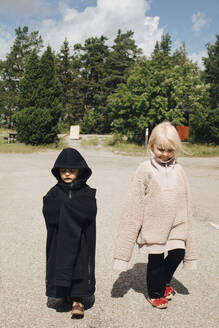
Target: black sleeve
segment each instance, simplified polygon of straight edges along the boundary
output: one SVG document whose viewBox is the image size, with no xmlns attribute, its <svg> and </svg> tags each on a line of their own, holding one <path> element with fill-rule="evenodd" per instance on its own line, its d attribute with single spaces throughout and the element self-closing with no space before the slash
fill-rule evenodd
<svg viewBox="0 0 219 328">
<path fill-rule="evenodd" d="M 43 207 L 42 211 L 45 219 L 46 226 L 48 227 L 48 225 L 58 225 L 59 221 L 60 211 L 60 202 L 56 196 L 56 189 L 54 186 L 43 198 Z"/>
</svg>

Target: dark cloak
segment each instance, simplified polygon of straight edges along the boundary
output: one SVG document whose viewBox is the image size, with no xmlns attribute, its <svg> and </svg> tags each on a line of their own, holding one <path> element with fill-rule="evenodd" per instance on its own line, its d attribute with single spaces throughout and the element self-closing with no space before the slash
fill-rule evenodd
<svg viewBox="0 0 219 328">
<path fill-rule="evenodd" d="M 43 198 L 43 213 L 45 220 L 47 231 L 46 258 L 46 295 L 55 298 L 67 296 L 77 297 L 84 296 L 89 296 L 95 293 L 95 254 L 96 232 L 96 212 L 97 212 L 95 195 L 96 190 L 88 186 L 86 182 L 92 173 L 85 160 L 77 150 L 70 148 L 65 148 L 59 155 L 51 171 L 53 175 L 57 178 L 58 182 Z M 59 168 L 75 168 L 79 169 L 79 175 L 73 183 L 67 184 L 60 179 Z"/>
</svg>

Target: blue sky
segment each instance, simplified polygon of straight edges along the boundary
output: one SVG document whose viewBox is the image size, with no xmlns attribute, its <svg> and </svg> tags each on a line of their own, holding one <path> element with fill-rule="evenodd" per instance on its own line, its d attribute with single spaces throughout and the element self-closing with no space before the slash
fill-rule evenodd
<svg viewBox="0 0 219 328">
<path fill-rule="evenodd" d="M 0 58 L 4 58 L 9 51 L 14 39 L 14 29 L 19 26 L 28 25 L 30 30 L 38 30 L 43 38 L 45 45 L 50 44 L 56 52 L 58 51 L 66 36 L 71 45 L 78 42 L 83 42 L 87 37 L 105 35 L 109 38 L 109 44 L 115 38 L 117 30 L 120 28 L 124 31 L 130 29 L 135 32 L 135 39 L 138 45 L 143 49 L 145 53 L 148 57 L 153 50 L 156 40 L 160 40 L 163 34 L 168 32 L 171 36 L 173 43 L 173 49 L 178 48 L 181 43 L 185 40 L 188 55 L 192 59 L 197 61 L 201 67 L 201 57 L 206 55 L 206 48 L 205 46 L 207 42 L 214 43 L 219 32 L 219 2 L 216 0 L 167 0 L 30 0 L 0 0 Z"/>
</svg>

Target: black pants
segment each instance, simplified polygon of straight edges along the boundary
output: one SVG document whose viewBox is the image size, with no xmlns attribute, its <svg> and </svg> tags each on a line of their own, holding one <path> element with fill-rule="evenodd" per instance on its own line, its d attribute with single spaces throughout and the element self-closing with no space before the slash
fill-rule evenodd
<svg viewBox="0 0 219 328">
<path fill-rule="evenodd" d="M 164 253 L 160 254 L 149 254 L 148 259 L 147 274 L 147 278 L 148 296 L 151 298 L 160 298 L 164 296 L 165 288 L 170 282 L 173 276 L 173 275 L 180 263 L 183 259 L 185 255 L 185 249 L 175 249 L 168 251 L 168 255 L 164 258 Z"/>
</svg>

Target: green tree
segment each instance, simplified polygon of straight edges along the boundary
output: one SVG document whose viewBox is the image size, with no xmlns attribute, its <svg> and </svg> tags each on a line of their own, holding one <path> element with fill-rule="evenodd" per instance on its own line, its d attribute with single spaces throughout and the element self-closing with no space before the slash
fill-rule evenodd
<svg viewBox="0 0 219 328">
<path fill-rule="evenodd" d="M 43 54 L 39 62 L 35 50 L 30 56 L 25 69 L 25 73 L 24 77 L 21 81 L 21 90 L 20 103 L 27 106 L 19 111 L 13 116 L 17 132 L 17 139 L 22 142 L 35 145 L 45 143 L 51 143 L 57 141 L 57 134 L 58 130 L 57 126 L 60 116 L 60 98 L 61 88 L 55 72 L 55 57 L 50 46 L 49 45 Z M 27 87 L 27 94 L 24 95 L 25 87 Z M 32 89 L 33 95 L 31 92 Z"/>
<path fill-rule="evenodd" d="M 20 142 L 24 142 L 26 144 L 36 145 L 53 143 L 54 142 L 58 142 L 57 133 L 58 133 L 58 129 L 57 125 L 60 113 L 57 109 L 28 107 L 21 110 L 14 114 L 13 118 L 17 133 L 17 138 Z"/>
<path fill-rule="evenodd" d="M 137 46 L 135 41 L 133 37 L 134 36 L 134 32 L 130 30 L 124 33 L 119 29 L 113 45 L 110 51 L 106 61 L 105 68 L 105 75 L 102 83 L 105 87 L 105 91 L 107 98 L 114 93 L 117 87 L 122 83 L 126 83 L 128 77 L 135 63 L 142 53 L 142 50 Z M 113 113 L 113 109 L 111 106 L 111 102 L 106 99 L 106 103 L 104 103 L 105 113 L 104 117 L 105 121 L 105 132 L 110 132 L 112 129 L 112 123 L 114 115 Z"/>
<path fill-rule="evenodd" d="M 107 38 L 103 36 L 99 38 L 90 38 L 85 41 L 84 45 L 78 44 L 74 45 L 73 66 L 73 88 L 74 92 L 73 101 L 74 113 L 78 112 L 83 119 L 81 123 L 84 133 L 107 133 L 111 131 L 111 126 L 113 114 L 112 109 L 107 101 L 108 96 L 113 93 L 119 84 L 126 81 L 130 71 L 141 52 L 135 43 L 132 30 L 123 34 L 120 29 L 111 48 L 106 45 Z"/>
<path fill-rule="evenodd" d="M 115 90 L 119 83 L 125 83 L 133 66 L 137 59 L 142 53 L 142 50 L 137 46 L 135 41 L 133 38 L 134 32 L 130 30 L 124 33 L 119 29 L 110 53 L 107 59 L 106 65 L 106 69 L 107 75 L 105 81 L 108 87 L 113 91 Z"/>
<path fill-rule="evenodd" d="M 9 118 L 10 112 L 8 109 L 8 96 L 9 96 L 7 92 L 6 93 L 5 85 L 5 81 L 0 78 L 0 124 L 5 124 L 7 121 L 8 116 Z M 0 75 L 2 78 L 2 73 L 5 67 L 5 61 L 1 60 L 0 61 Z"/>
<path fill-rule="evenodd" d="M 203 78 L 205 82 L 210 84 L 209 93 L 210 91 L 210 105 L 212 109 L 218 107 L 219 103 L 219 35 L 216 36 L 217 39 L 215 43 L 216 44 L 211 45 L 209 42 L 207 45 L 207 47 L 208 57 L 202 59 L 205 67 L 203 74 Z"/>
<path fill-rule="evenodd" d="M 93 127 L 89 123 L 94 121 L 89 119 L 93 112 L 94 116 L 97 121 L 95 125 L 97 129 L 95 133 L 104 133 L 106 129 L 106 123 L 107 121 L 105 109 L 107 94 L 103 80 L 105 76 L 105 63 L 109 53 L 109 48 L 105 43 L 107 39 L 104 35 L 98 38 L 96 37 L 88 38 L 85 42 L 84 46 L 77 44 L 74 47 L 74 52 L 73 61 L 75 69 L 78 73 L 78 74 L 74 82 L 78 84 L 78 95 L 82 96 L 83 115 L 82 128 L 85 133 L 93 131 Z M 77 104 L 79 100 L 76 98 Z"/>
<path fill-rule="evenodd" d="M 23 76 L 24 72 L 24 68 L 28 57 L 34 48 L 38 53 L 43 46 L 43 42 L 41 36 L 39 36 L 39 32 L 35 31 L 28 33 L 28 27 L 24 25 L 23 29 L 19 27 L 15 30 L 16 35 L 15 40 L 11 48 L 10 53 L 6 56 L 0 78 L 3 81 L 2 86 L 1 94 L 5 100 L 5 113 L 9 126 L 11 125 L 11 117 L 18 107 L 17 100 L 18 102 L 19 86 L 19 81 Z"/>
<path fill-rule="evenodd" d="M 209 92 L 207 99 L 205 108 L 198 112 L 194 113 L 191 118 L 191 122 L 193 135 L 193 140 L 201 142 L 213 142 L 217 144 L 219 143 L 219 35 L 217 35 L 215 44 L 211 45 L 208 42 L 207 47 L 208 57 L 203 58 L 205 68 L 202 74 L 202 78 L 206 84 L 206 88 L 208 88 Z"/>
<path fill-rule="evenodd" d="M 40 76 L 38 88 L 38 95 L 37 97 L 35 106 L 39 108 L 53 108 L 57 106 L 61 107 L 60 106 L 61 86 L 59 81 L 56 75 L 55 62 L 55 57 L 50 46 L 49 45 L 43 54 L 40 60 L 39 67 L 39 72 Z"/>
<path fill-rule="evenodd" d="M 73 75 L 72 58 L 70 54 L 69 42 L 65 39 L 62 46 L 61 45 L 61 49 L 56 58 L 56 70 L 57 76 L 61 84 L 61 96 L 60 98 L 62 106 L 62 110 L 61 119 L 66 122 L 70 123 L 72 115 L 73 107 L 72 108 L 73 98 Z"/>
<path fill-rule="evenodd" d="M 184 49 L 180 49 L 172 55 L 170 51 L 171 41 L 168 36 L 162 38 L 161 44 L 157 43 L 154 51 L 150 59 L 144 58 L 136 64 L 126 84 L 121 84 L 115 93 L 109 97 L 109 101 L 114 113 L 113 129 L 116 133 L 120 133 L 129 137 L 129 139 L 139 142 L 144 142 L 145 129 L 147 126 L 151 130 L 154 126 L 164 120 L 169 120 L 173 125 L 184 124 L 189 124 L 185 115 L 184 110 L 196 111 L 203 107 L 204 101 L 201 97 L 206 90 L 203 83 L 201 82 L 197 66 L 186 57 Z"/>
<path fill-rule="evenodd" d="M 18 105 L 20 109 L 22 109 L 28 107 L 33 107 L 36 105 L 37 101 L 38 93 L 38 89 L 40 78 L 40 72 L 39 65 L 40 61 L 38 56 L 36 50 L 34 49 L 28 58 L 25 68 L 24 76 L 20 79 L 19 84 L 19 88 Z"/>
<path fill-rule="evenodd" d="M 162 53 L 166 56 L 170 56 L 171 54 L 171 47 L 172 43 L 171 36 L 170 37 L 169 33 L 167 33 L 162 36 L 159 48 Z"/>
</svg>

